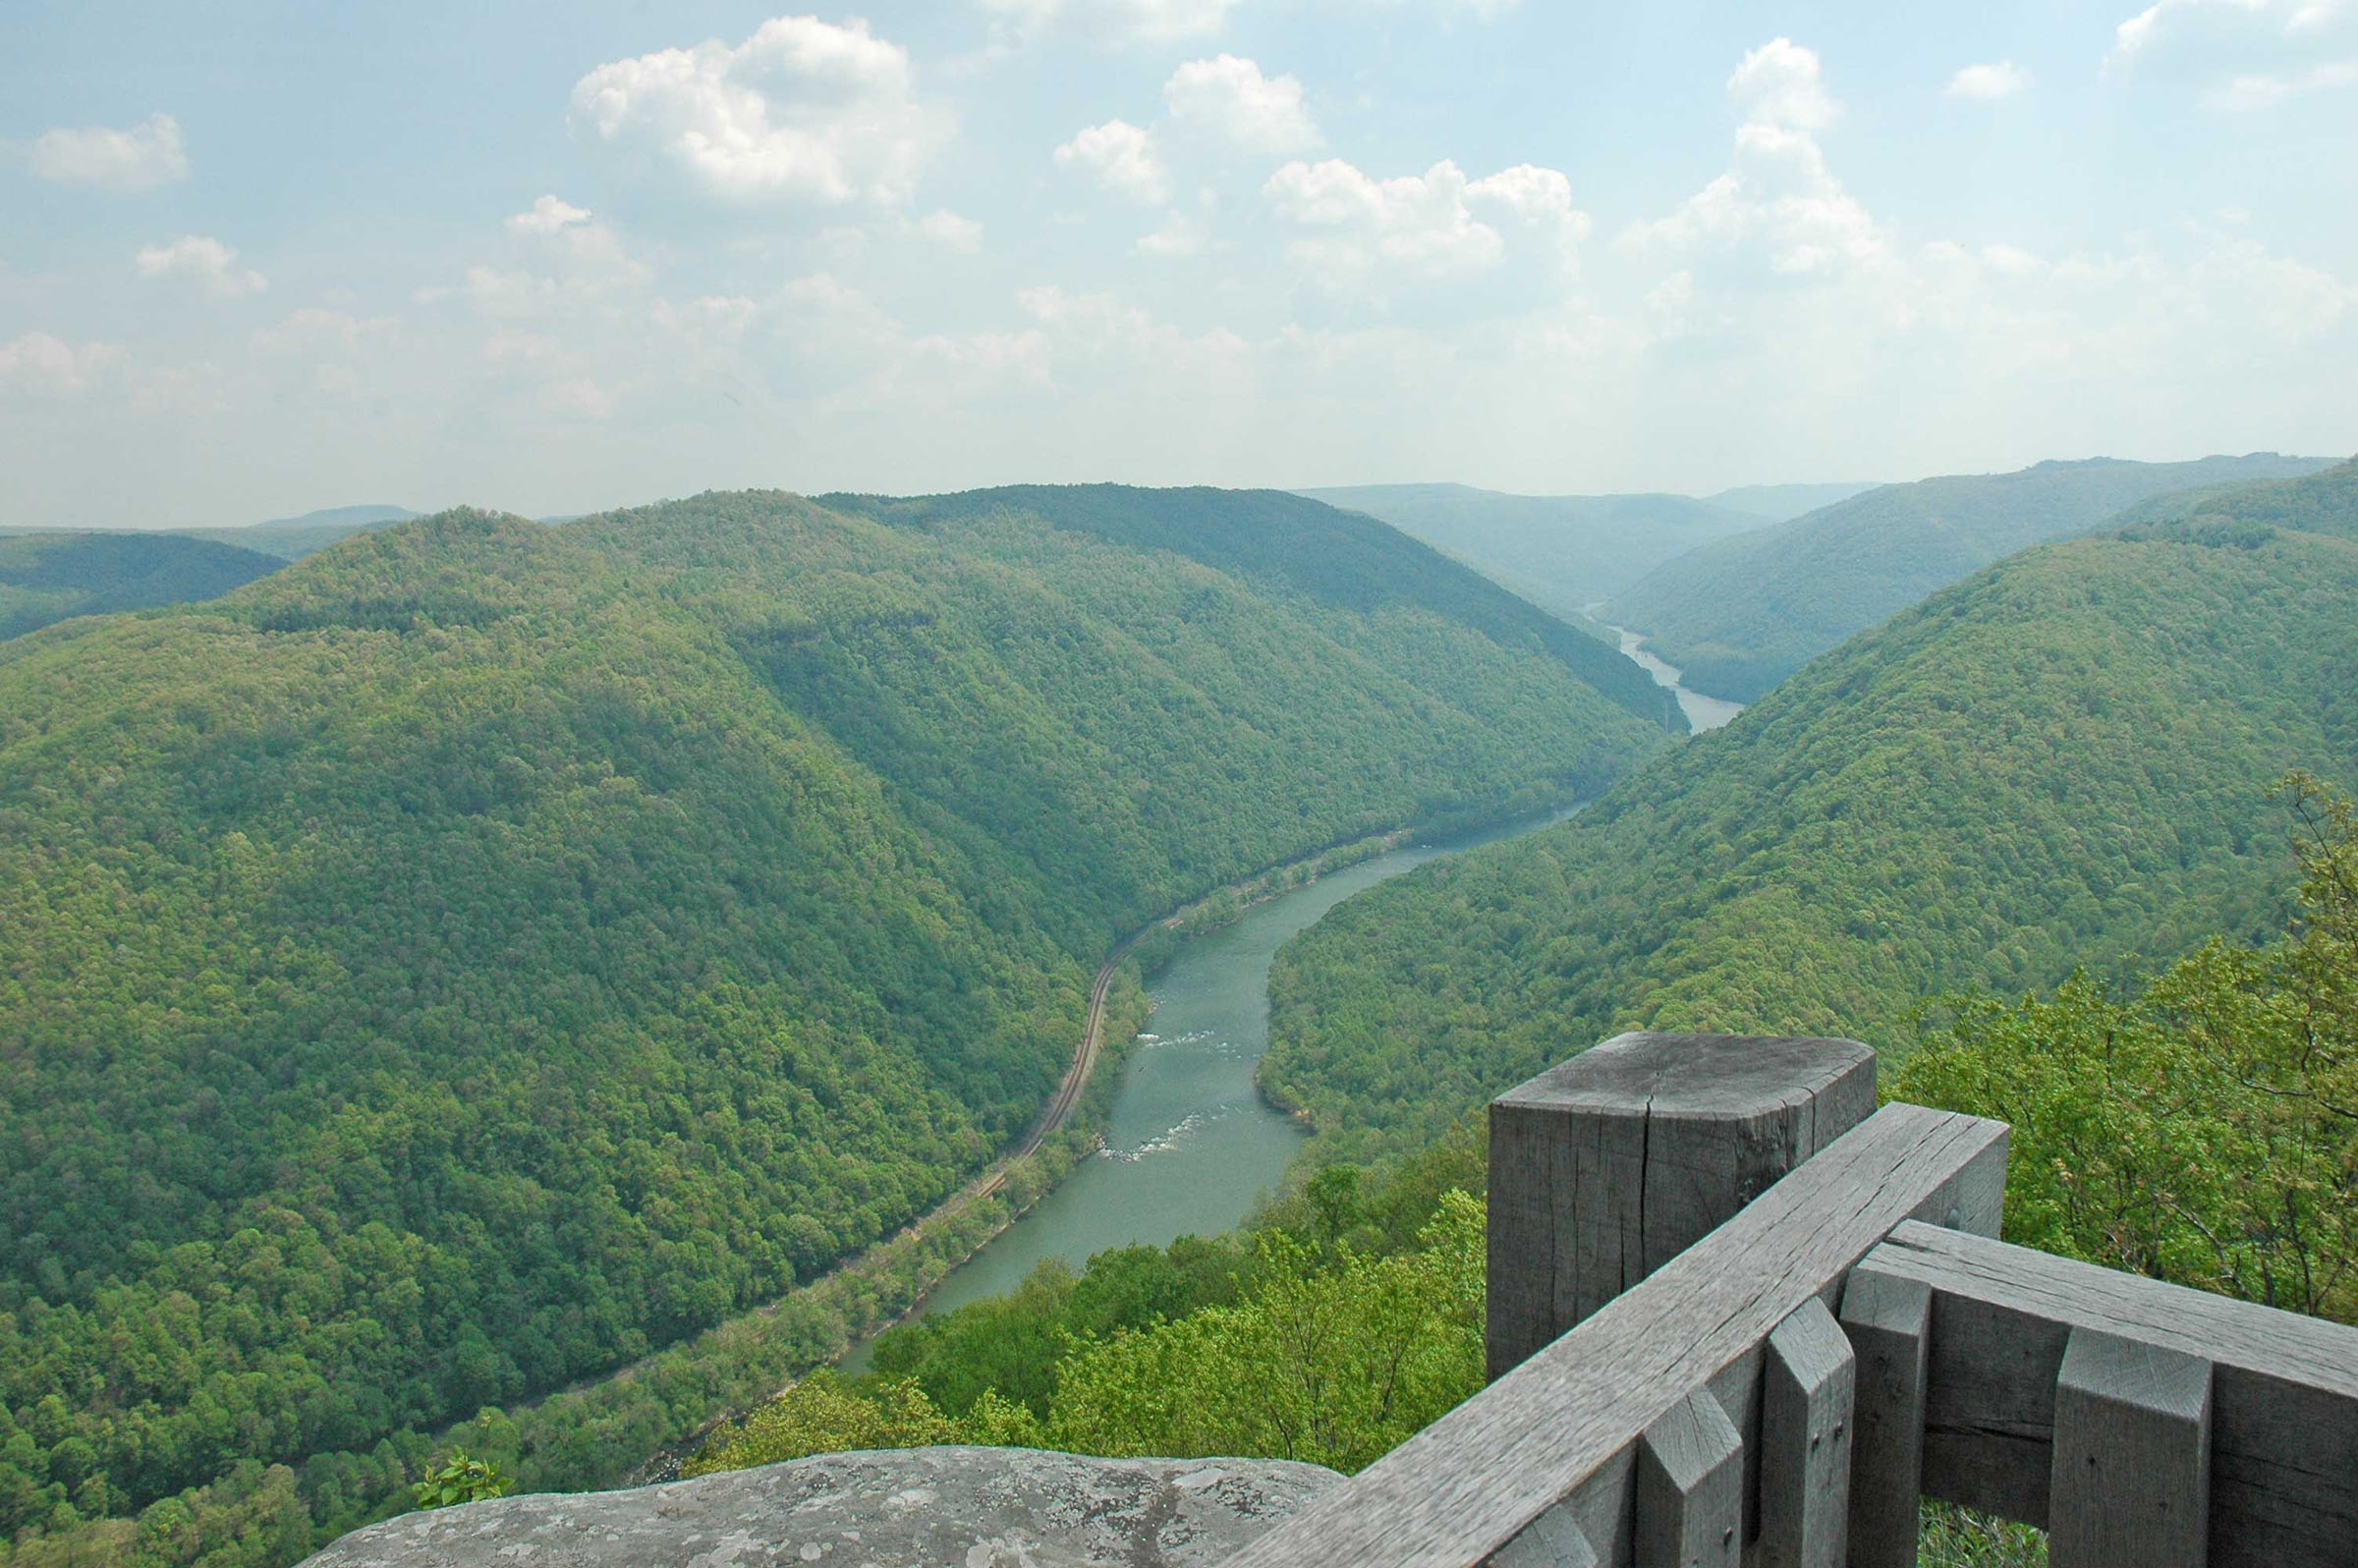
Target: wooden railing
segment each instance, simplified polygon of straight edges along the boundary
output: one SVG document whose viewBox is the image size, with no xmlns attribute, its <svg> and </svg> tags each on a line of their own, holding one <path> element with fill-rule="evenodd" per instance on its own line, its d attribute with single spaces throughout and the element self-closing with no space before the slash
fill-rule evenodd
<svg viewBox="0 0 2358 1568">
<path fill-rule="evenodd" d="M 1915 1562 L 1920 1497 L 1942 1498 L 2048 1528 L 2053 1568 L 2358 1565 L 2358 1331 L 2001 1244 L 2005 1125 L 1900 1103 L 1874 1109 L 1874 1053 L 1853 1041 L 1626 1035 L 1534 1080 L 1492 1104 L 1488 1387 L 1230 1560 L 1229 1568 L 1882 1568 Z"/>
</svg>

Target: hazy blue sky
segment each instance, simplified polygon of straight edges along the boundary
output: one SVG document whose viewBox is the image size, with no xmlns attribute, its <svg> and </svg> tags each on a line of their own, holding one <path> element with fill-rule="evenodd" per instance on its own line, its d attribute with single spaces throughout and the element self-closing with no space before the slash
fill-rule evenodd
<svg viewBox="0 0 2358 1568">
<path fill-rule="evenodd" d="M 1297 485 L 1447 478 L 1527 491 L 1682 488 L 2013 468 L 2046 456 L 2179 457 L 2266 448 L 2343 454 L 2358 435 L 2358 0 L 2084 0 L 1600 5 L 1518 0 L 942 0 L 803 16 L 724 3 L 12 4 L 0 40 L 0 524 L 215 525 L 359 500 L 568 512 L 722 486 L 920 491 L 1026 479 Z"/>
</svg>

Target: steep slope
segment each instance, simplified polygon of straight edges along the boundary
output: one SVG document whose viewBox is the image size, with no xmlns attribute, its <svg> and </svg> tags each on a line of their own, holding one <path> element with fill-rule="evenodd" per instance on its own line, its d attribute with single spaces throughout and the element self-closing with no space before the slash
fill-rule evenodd
<svg viewBox="0 0 2358 1568">
<path fill-rule="evenodd" d="M 1764 526 L 1759 514 L 1672 494 L 1527 497 L 1448 483 L 1340 487 L 1298 492 L 1322 502 L 1363 512 L 1477 567 L 1503 586 L 1561 616 L 1571 617 L 1630 587 L 1656 566 L 1699 545 Z"/>
<path fill-rule="evenodd" d="M 127 533 L 40 533 L 0 537 L 0 640 L 13 638 L 63 619 L 213 599 L 278 569 L 283 562 L 255 551 L 183 537 Z"/>
<path fill-rule="evenodd" d="M 2164 492 L 2299 476 L 2328 467 L 2328 460 L 2257 455 L 2171 464 L 2141 464 L 2103 459 L 2039 465 L 2010 475 L 1950 476 L 1885 486 L 1770 529 L 1704 546 L 1662 566 L 1613 599 L 1611 618 L 1647 635 L 1655 651 L 1682 669 L 1688 686 L 1734 700 L 1751 701 L 1812 657 L 1964 576 L 2032 544 L 2098 531 L 2123 509 Z"/>
<path fill-rule="evenodd" d="M 1282 491 L 1153 490 L 1108 485 L 1012 487 L 898 502 L 857 497 L 823 497 L 829 503 L 920 525 L 1016 509 L 1058 527 L 1139 549 L 1167 551 L 1334 609 L 1365 616 L 1395 609 L 1439 614 L 1477 629 L 1503 645 L 1545 652 L 1650 724 L 1665 722 L 1660 693 L 1638 665 L 1384 522 Z M 1667 721 L 1684 726 L 1673 709 Z"/>
<path fill-rule="evenodd" d="M 1113 540 L 1142 502 L 1066 497 L 1058 527 L 1007 502 L 908 508 L 889 524 L 776 494 L 733 494 L 548 527 L 462 512 L 356 536 L 209 606 L 50 628 L 0 649 L 0 1410 L 43 1413 L 25 1434 L 0 1425 L 0 1533 L 74 1509 L 117 1514 L 253 1460 L 303 1462 L 303 1502 L 323 1525 L 383 1490 L 436 1424 L 613 1366 L 781 1291 L 919 1214 L 1031 1123 L 1078 1039 L 1091 972 L 1116 934 L 1238 873 L 1397 821 L 1495 812 L 1597 788 L 1665 744 L 1522 630 L 1495 624 L 1462 567 L 1394 571 L 1364 608 Z M 1222 501 L 1188 499 L 1208 533 Z"/>
<path fill-rule="evenodd" d="M 1417 1144 L 1488 1094 L 1626 1026 L 1842 1034 L 1896 1044 L 1917 1000 L 1949 987 L 2050 987 L 2079 966 L 2117 975 L 2221 931 L 2260 937 L 2278 927 L 2291 867 L 2272 781 L 2297 765 L 2345 781 L 2358 773 L 2358 547 L 2351 465 L 2330 475 L 2246 495 L 2255 515 L 2310 518 L 2314 532 L 2248 520 L 2223 498 L 2187 523 L 2037 548 L 2001 563 L 1812 664 L 1733 723 L 1661 759 L 1565 826 L 1420 870 L 1348 902 L 1278 957 L 1266 1086 L 1313 1110 L 1330 1148 L 1353 1152 Z"/>
</svg>

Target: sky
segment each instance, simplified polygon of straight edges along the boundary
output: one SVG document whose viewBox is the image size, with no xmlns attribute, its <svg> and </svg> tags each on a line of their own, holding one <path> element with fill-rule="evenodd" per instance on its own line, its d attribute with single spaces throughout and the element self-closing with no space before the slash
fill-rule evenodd
<svg viewBox="0 0 2358 1568">
<path fill-rule="evenodd" d="M 2358 434 L 2358 0 L 2035 0 L 1596 4 L 1566 0 L 935 0 L 808 14 L 707 0 L 305 4 L 13 0 L 0 17 L 0 526 L 216 527 L 365 501 L 563 514 L 739 486 L 917 493 L 1027 480 L 1290 486 L 1449 480 L 1531 493 L 1676 490 L 1998 471 L 2049 458 L 2353 451 Z"/>
</svg>

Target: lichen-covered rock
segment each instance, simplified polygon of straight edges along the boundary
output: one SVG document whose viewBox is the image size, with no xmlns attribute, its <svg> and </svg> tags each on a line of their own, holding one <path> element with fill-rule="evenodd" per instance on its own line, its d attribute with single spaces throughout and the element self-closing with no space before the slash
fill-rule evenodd
<svg viewBox="0 0 2358 1568">
<path fill-rule="evenodd" d="M 1210 1568 L 1341 1478 L 1318 1465 L 1259 1460 L 1109 1460 L 1019 1449 L 935 1447 L 912 1450 L 843 1453 L 625 1491 L 522 1496 L 405 1516 L 346 1536 L 307 1561 L 303 1568 L 758 1568 L 815 1563 L 845 1568 Z"/>
</svg>

